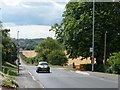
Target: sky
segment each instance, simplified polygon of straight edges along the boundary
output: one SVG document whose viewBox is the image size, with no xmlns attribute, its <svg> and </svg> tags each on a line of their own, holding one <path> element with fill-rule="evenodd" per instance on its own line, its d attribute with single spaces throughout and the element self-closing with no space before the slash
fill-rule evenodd
<svg viewBox="0 0 120 90">
<path fill-rule="evenodd" d="M 16 38 L 16 32 L 19 31 L 21 33 L 20 38 L 43 38 L 50 36 L 50 37 L 54 37 L 54 32 L 49 32 L 50 26 L 54 25 L 56 23 L 60 23 L 62 19 L 62 15 L 65 9 L 65 6 L 69 0 L 0 0 L 0 9 L 1 7 L 0 14 L 0 19 L 2 19 L 3 24 L 5 28 L 10 28 L 11 30 L 10 34 L 12 38 Z"/>
</svg>

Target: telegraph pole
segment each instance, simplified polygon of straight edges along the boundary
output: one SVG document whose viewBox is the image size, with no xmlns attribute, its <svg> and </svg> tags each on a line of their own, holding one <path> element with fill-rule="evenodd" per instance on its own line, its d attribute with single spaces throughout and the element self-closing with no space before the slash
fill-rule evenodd
<svg viewBox="0 0 120 90">
<path fill-rule="evenodd" d="M 95 0 L 93 0 L 93 25 L 92 38 L 92 50 L 93 48 L 92 55 L 92 73 L 94 70 L 94 26 L 95 14 L 94 16 L 95 8 Z"/>
<path fill-rule="evenodd" d="M 20 63 L 19 59 L 20 61 L 19 56 L 19 31 L 17 32 L 17 36 L 18 48 L 18 75 L 19 73 L 19 61 Z"/>
</svg>

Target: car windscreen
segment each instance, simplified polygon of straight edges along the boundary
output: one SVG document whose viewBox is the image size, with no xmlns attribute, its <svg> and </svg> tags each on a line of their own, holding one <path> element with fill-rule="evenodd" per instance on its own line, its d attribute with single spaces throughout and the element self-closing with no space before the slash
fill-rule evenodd
<svg viewBox="0 0 120 90">
<path fill-rule="evenodd" d="M 42 63 L 39 65 L 49 65 L 46 63 Z"/>
</svg>

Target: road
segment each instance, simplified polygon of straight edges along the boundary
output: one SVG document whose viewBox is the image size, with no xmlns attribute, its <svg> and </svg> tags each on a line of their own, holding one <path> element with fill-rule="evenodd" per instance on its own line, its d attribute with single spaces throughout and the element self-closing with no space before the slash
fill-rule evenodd
<svg viewBox="0 0 120 90">
<path fill-rule="evenodd" d="M 27 83 L 23 85 L 25 85 L 29 84 L 27 88 L 33 85 L 32 89 L 33 88 L 118 88 L 118 81 L 114 81 L 110 80 L 97 77 L 89 75 L 90 74 L 83 73 L 79 73 L 72 71 L 67 71 L 61 68 L 51 68 L 51 73 L 36 73 L 36 66 L 28 66 L 21 62 L 22 63 L 22 67 L 23 69 L 19 72 L 22 73 L 23 73 L 24 78 L 27 78 L 26 82 Z M 22 84 L 24 83 L 22 82 L 21 82 Z M 28 79 L 28 83 L 27 81 Z"/>
</svg>

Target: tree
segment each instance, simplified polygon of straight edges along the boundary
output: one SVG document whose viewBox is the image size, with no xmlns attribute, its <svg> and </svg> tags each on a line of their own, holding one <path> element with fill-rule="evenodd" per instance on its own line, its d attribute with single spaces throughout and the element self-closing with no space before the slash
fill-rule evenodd
<svg viewBox="0 0 120 90">
<path fill-rule="evenodd" d="M 56 50 L 54 51 L 53 51 L 48 55 L 48 59 L 50 62 L 50 64 L 55 65 L 62 65 L 66 63 L 67 63 L 67 59 L 65 54 L 64 51 Z"/>
<path fill-rule="evenodd" d="M 3 30 L 2 25 L 0 25 L 0 33 L 3 35 L 1 36 L 2 42 L 1 44 L 2 48 L 2 60 L 3 62 L 7 61 L 11 63 L 15 63 L 14 62 L 17 58 L 17 47 L 14 41 L 10 38 L 9 33 L 10 29 L 4 29 Z"/>
<path fill-rule="evenodd" d="M 109 72 L 120 74 L 120 52 L 116 53 L 113 53 L 109 58 L 107 61 L 109 66 L 108 69 Z"/>
<path fill-rule="evenodd" d="M 59 66 L 61 62 L 61 64 L 65 63 L 66 58 L 65 60 L 66 55 L 65 57 L 64 52 L 63 45 L 61 44 L 57 41 L 49 37 L 47 39 L 42 41 L 36 48 L 36 53 L 37 51 L 39 56 L 36 56 L 40 58 L 40 61 L 42 58 L 42 61 L 47 61 L 52 64 L 59 64 Z M 53 63 L 54 62 L 56 63 Z M 60 63 L 57 63 L 58 62 Z"/>
<path fill-rule="evenodd" d="M 70 57 L 75 58 L 81 56 L 85 57 L 90 57 L 91 55 L 90 51 L 89 53 L 89 48 L 92 47 L 92 22 L 93 16 L 92 18 L 93 13 L 92 8 L 93 10 L 92 2 L 68 2 L 68 4 L 66 6 L 66 10 L 64 11 L 62 23 L 60 25 L 56 24 L 50 28 L 52 29 L 50 30 L 54 30 L 56 35 L 56 38 L 65 45 L 65 47 L 67 51 L 67 53 Z M 111 53 L 120 51 L 120 37 L 116 34 L 120 33 L 120 24 L 119 26 L 120 20 L 120 11 L 119 13 L 120 7 L 120 3 L 118 2 L 113 3 L 111 2 L 101 3 L 103 2 L 96 2 L 95 5 L 95 56 L 97 64 L 103 64 L 104 46 L 104 35 L 106 31 L 108 32 L 107 35 L 107 56 L 108 58 Z"/>
</svg>

